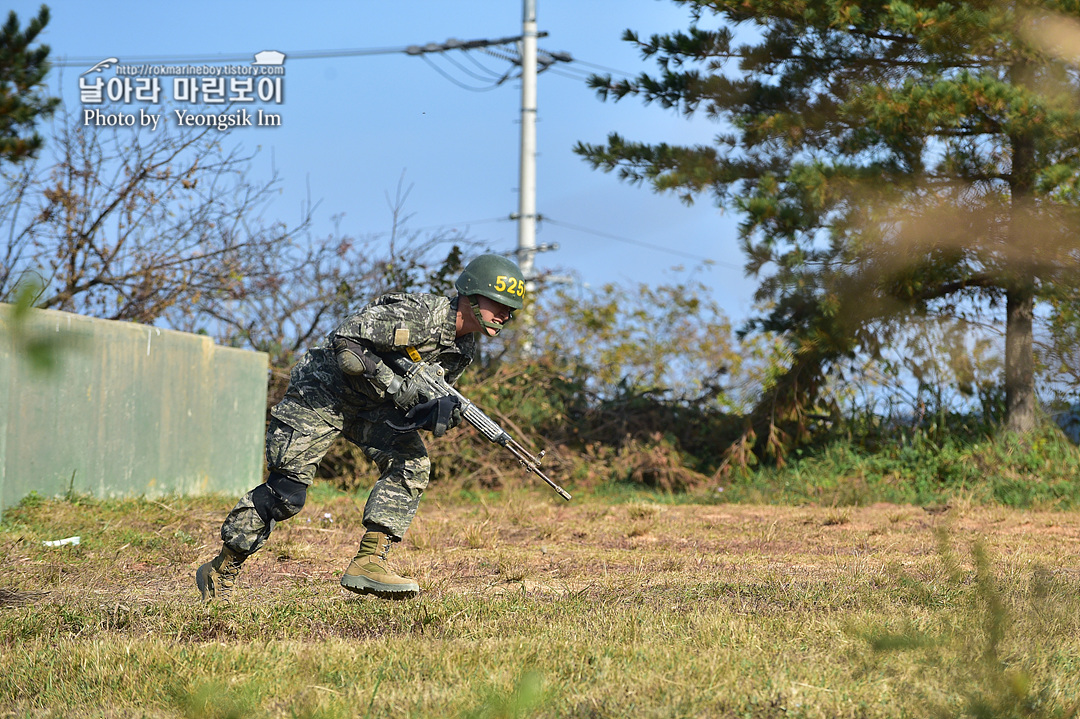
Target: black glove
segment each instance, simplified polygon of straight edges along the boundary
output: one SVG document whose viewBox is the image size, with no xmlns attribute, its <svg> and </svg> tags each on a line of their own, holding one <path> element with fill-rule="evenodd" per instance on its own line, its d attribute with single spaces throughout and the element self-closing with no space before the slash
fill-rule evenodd
<svg viewBox="0 0 1080 719">
<path fill-rule="evenodd" d="M 448 424 L 448 429 L 457 427 L 461 424 L 464 418 L 460 402 L 455 399 L 453 408 L 451 411 Z"/>
<path fill-rule="evenodd" d="M 420 429 L 426 429 L 431 431 L 436 438 L 444 435 L 448 429 L 458 426 L 462 420 L 460 401 L 454 396 L 448 395 L 417 404 L 405 413 L 406 423 L 401 425 L 388 422 L 388 426 L 397 431 L 404 432 Z"/>
</svg>

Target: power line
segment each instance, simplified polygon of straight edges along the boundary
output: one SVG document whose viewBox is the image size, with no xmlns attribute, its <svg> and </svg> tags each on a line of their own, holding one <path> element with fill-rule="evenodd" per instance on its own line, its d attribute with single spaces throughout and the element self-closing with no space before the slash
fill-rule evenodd
<svg viewBox="0 0 1080 719">
<path fill-rule="evenodd" d="M 546 71 L 558 76 L 582 82 L 586 82 L 590 77 L 586 75 L 574 74 L 571 72 L 565 72 L 560 69 L 548 68 Z"/>
<path fill-rule="evenodd" d="M 743 267 L 727 262 L 721 261 L 671 248 L 653 244 L 596 230 L 581 226 L 550 219 L 546 215 L 543 221 L 554 225 L 597 236 L 658 251 L 681 256 L 703 262 L 741 271 Z"/>
<path fill-rule="evenodd" d="M 138 56 L 125 57 L 122 61 L 126 64 L 159 64 L 163 65 L 180 64 L 192 64 L 234 62 L 252 62 L 254 53 L 234 54 L 196 55 Z M 408 47 L 395 47 L 348 49 L 290 52 L 285 55 L 290 60 L 316 59 L 376 55 L 407 53 Z M 80 67 L 100 61 L 100 56 L 63 56 L 57 60 L 50 61 L 53 67 Z"/>
<path fill-rule="evenodd" d="M 571 65 L 559 65 L 558 69 L 565 72 L 576 74 L 584 78 L 592 76 L 594 74 L 589 71 L 582 68 L 578 68 Z"/>
<path fill-rule="evenodd" d="M 512 51 L 498 51 L 521 38 L 512 37 L 493 40 L 462 41 L 451 39 L 442 44 L 432 43 L 422 46 L 417 45 L 389 47 L 355 48 L 287 52 L 286 57 L 290 60 L 325 59 L 397 54 L 419 55 L 429 66 L 445 79 L 458 87 L 471 92 L 488 92 L 521 75 L 511 75 L 511 70 L 501 74 L 487 67 L 472 57 L 468 50 L 479 49 L 500 60 L 519 66 L 522 60 Z M 124 64 L 157 64 L 162 65 L 205 64 L 252 61 L 254 53 L 226 53 L 214 55 L 173 55 L 124 57 Z M 551 70 L 554 74 L 576 81 L 587 81 L 591 74 L 573 67 L 574 63 L 631 77 L 630 73 L 581 60 L 566 52 L 553 52 L 544 50 L 545 62 L 540 63 L 539 72 Z M 427 54 L 440 53 L 460 72 L 475 80 L 492 83 L 478 87 L 455 77 L 435 63 Z M 51 64 L 56 67 L 84 67 L 101 61 L 98 56 L 77 56 L 54 59 Z M 487 75 L 477 74 L 449 55 L 449 50 L 460 50 L 467 59 Z M 538 36 L 546 36 L 542 31 Z"/>
<path fill-rule="evenodd" d="M 459 62 L 448 54 L 442 54 L 442 58 L 465 74 L 474 79 L 484 82 L 488 82 L 498 79 L 490 76 L 484 76 L 477 73 L 463 64 Z"/>
<path fill-rule="evenodd" d="M 488 67 L 474 58 L 471 53 L 462 51 L 462 55 L 476 67 L 488 74 L 489 78 L 487 79 L 500 79 L 505 80 L 508 73 L 500 73 Z"/>
<path fill-rule="evenodd" d="M 443 43 L 429 43 L 425 45 L 309 51 L 290 51 L 284 55 L 290 60 L 297 60 L 393 54 L 404 54 L 421 57 L 428 65 L 445 79 L 463 89 L 474 92 L 484 92 L 489 91 L 511 79 L 511 70 L 501 74 L 483 65 L 469 55 L 468 51 L 478 49 L 483 50 L 504 61 L 519 66 L 523 63 L 516 54 L 496 53 L 491 48 L 513 45 L 525 36 L 514 36 L 490 40 L 484 39 L 462 41 L 452 37 Z M 124 59 L 124 64 L 161 65 L 198 64 L 253 61 L 254 54 L 222 54 L 214 55 L 131 56 Z M 437 65 L 428 55 L 439 53 L 460 72 L 475 80 L 493 83 L 480 88 L 462 81 Z M 58 67 L 84 67 L 88 64 L 101 63 L 98 57 L 62 57 L 52 63 Z M 571 58 L 568 52 L 546 53 L 542 68 L 546 69 L 560 62 L 570 62 Z M 451 50 L 459 50 L 476 66 L 486 74 L 478 74 L 449 55 Z M 547 32 L 537 32 L 534 37 L 545 37 Z M 115 58 L 110 58 L 109 62 L 120 62 Z"/>
<path fill-rule="evenodd" d="M 326 59 L 395 54 L 423 55 L 458 49 L 477 66 L 491 75 L 491 79 L 504 76 L 476 61 L 466 52 L 471 49 L 480 49 L 498 59 L 515 64 L 520 64 L 520 59 L 513 54 L 497 52 L 494 47 L 509 45 L 520 37 L 491 40 L 460 41 L 450 40 L 443 44 L 430 43 L 424 46 L 411 45 L 407 46 L 291 51 L 285 53 L 288 60 Z M 252 62 L 254 53 L 226 53 L 213 55 L 191 55 L 125 56 L 122 62 L 126 64 L 156 64 L 165 65 L 222 63 L 229 62 Z M 562 62 L 565 69 L 571 71 L 571 63 L 590 67 L 631 77 L 632 73 L 585 61 L 564 52 L 552 52 L 544 50 L 544 54 L 553 61 L 545 64 L 549 67 L 556 62 Z M 101 56 L 61 56 L 49 62 L 55 67 L 81 67 L 99 62 Z M 541 37 L 547 33 L 538 33 Z"/>
<path fill-rule="evenodd" d="M 463 41 L 452 38 L 443 43 L 429 43 L 424 45 L 304 51 L 290 51 L 285 53 L 288 60 L 318 59 L 403 53 L 410 55 L 420 55 L 451 50 L 461 50 L 480 49 L 491 46 L 510 45 L 522 39 L 520 35 L 489 40 L 484 39 Z M 255 53 L 223 53 L 215 55 L 179 55 L 137 56 L 125 57 L 123 63 L 185 64 L 229 62 L 252 62 Z M 101 60 L 100 56 L 64 56 L 50 63 L 56 67 L 74 67 L 95 63 Z M 539 32 L 538 37 L 547 37 L 547 32 Z"/>
<path fill-rule="evenodd" d="M 484 87 L 474 87 L 466 84 L 456 79 L 439 67 L 425 54 L 420 56 L 430 67 L 447 80 L 463 89 L 474 92 L 486 92 L 494 89 L 500 86 L 501 82 L 496 82 Z"/>
<path fill-rule="evenodd" d="M 592 63 L 587 62 L 575 57 L 573 61 L 578 64 L 597 69 L 622 75 L 629 77 L 634 77 L 633 73 L 629 73 L 624 71 Z"/>
</svg>

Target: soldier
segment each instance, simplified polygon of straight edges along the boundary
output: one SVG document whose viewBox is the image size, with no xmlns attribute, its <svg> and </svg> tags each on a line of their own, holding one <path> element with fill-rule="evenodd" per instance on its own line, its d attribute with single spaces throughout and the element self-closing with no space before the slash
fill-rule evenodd
<svg viewBox="0 0 1080 719">
<path fill-rule="evenodd" d="M 196 571 L 196 582 L 205 603 L 215 598 L 227 604 L 242 563 L 265 544 L 276 523 L 300 512 L 318 465 L 339 434 L 360 447 L 381 471 L 362 513 L 365 532 L 357 553 L 342 577 L 340 584 L 350 591 L 387 598 L 406 598 L 418 595 L 418 584 L 389 570 L 386 557 L 392 545 L 404 538 L 429 479 L 430 462 L 418 429 L 428 429 L 437 437 L 461 421 L 456 398 L 424 396 L 424 390 L 389 368 L 380 355 L 394 352 L 443 367 L 447 382 L 453 384 L 474 357 L 475 332 L 494 337 L 523 305 L 525 282 L 519 268 L 507 258 L 486 253 L 470 262 L 456 281 L 457 297 L 413 294 L 390 294 L 380 297 L 349 318 L 293 367 L 286 396 L 272 410 L 266 438 L 267 480 L 241 498 L 224 521 L 221 531 L 223 545 L 219 554 Z"/>
</svg>

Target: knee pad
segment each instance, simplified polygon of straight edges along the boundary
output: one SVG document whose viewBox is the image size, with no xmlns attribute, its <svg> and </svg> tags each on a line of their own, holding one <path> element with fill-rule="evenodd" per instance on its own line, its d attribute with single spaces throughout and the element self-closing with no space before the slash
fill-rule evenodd
<svg viewBox="0 0 1080 719">
<path fill-rule="evenodd" d="M 265 483 L 254 490 L 252 500 L 257 512 L 266 523 L 270 520 L 281 521 L 289 518 L 297 514 L 305 504 L 308 485 L 272 471 Z"/>
</svg>

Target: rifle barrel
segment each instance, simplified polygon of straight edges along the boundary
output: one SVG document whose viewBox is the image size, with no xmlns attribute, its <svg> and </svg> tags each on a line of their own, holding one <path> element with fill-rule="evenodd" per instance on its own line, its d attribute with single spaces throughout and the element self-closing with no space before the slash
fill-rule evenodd
<svg viewBox="0 0 1080 719">
<path fill-rule="evenodd" d="M 572 496 L 556 483 L 547 476 L 540 468 L 540 461 L 526 450 L 518 443 L 512 439 L 506 446 L 517 458 L 524 468 L 540 477 L 544 481 L 557 493 L 567 501 L 571 500 Z"/>
</svg>

